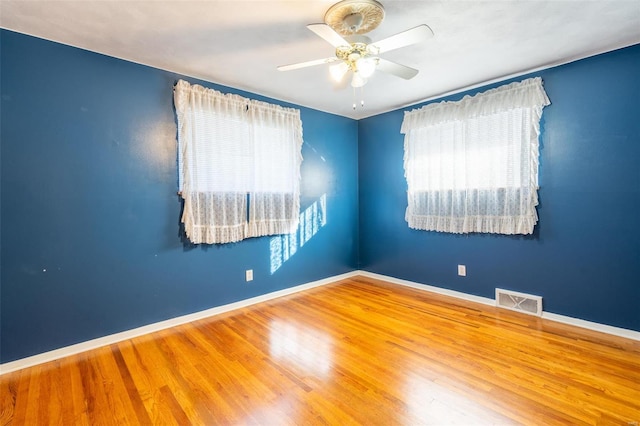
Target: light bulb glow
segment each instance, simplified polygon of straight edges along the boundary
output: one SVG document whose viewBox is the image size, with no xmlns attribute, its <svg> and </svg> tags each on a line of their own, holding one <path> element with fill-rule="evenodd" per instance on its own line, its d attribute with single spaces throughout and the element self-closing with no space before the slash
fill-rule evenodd
<svg viewBox="0 0 640 426">
<path fill-rule="evenodd" d="M 356 88 L 364 86 L 367 82 L 367 79 L 363 77 L 360 73 L 356 71 L 356 72 L 353 73 L 351 84 L 352 87 Z"/>
<path fill-rule="evenodd" d="M 376 67 L 376 60 L 373 58 L 361 58 L 356 61 L 356 68 L 362 77 L 366 79 L 370 77 L 374 74 Z"/>
<path fill-rule="evenodd" d="M 343 62 L 337 64 L 329 66 L 330 74 L 331 76 L 334 81 L 338 83 L 342 81 L 342 80 L 346 74 L 349 68 L 347 64 Z"/>
</svg>

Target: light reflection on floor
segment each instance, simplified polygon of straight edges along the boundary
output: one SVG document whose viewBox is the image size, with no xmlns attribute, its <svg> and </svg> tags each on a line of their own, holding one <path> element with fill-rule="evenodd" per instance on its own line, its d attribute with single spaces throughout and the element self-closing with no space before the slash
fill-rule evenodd
<svg viewBox="0 0 640 426">
<path fill-rule="evenodd" d="M 455 391 L 417 374 L 409 373 L 405 383 L 404 396 L 410 416 L 414 418 L 417 424 L 426 425 L 479 425 L 512 424 L 509 420 L 465 396 L 457 393 Z"/>
<path fill-rule="evenodd" d="M 302 247 L 323 227 L 326 225 L 326 194 L 323 194 L 319 199 L 312 204 L 300 214 L 298 229 L 294 233 L 286 235 L 279 235 L 271 238 L 270 243 L 270 272 L 273 274 Z"/>
<path fill-rule="evenodd" d="M 288 363 L 310 375 L 314 375 L 320 378 L 324 378 L 330 373 L 333 359 L 333 350 L 331 336 L 309 326 L 280 320 L 273 320 L 270 326 L 270 356 L 282 363 Z"/>
</svg>

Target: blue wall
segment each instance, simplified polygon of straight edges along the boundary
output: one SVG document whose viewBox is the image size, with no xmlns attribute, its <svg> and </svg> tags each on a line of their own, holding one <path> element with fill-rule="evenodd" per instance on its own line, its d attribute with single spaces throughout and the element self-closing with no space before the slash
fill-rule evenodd
<svg viewBox="0 0 640 426">
<path fill-rule="evenodd" d="M 364 270 L 481 296 L 493 298 L 496 287 L 542 295 L 545 311 L 640 331 L 640 125 L 640 45 L 631 47 L 533 74 L 542 78 L 552 104 L 544 109 L 541 136 L 539 223 L 533 236 L 457 235 L 411 230 L 403 219 L 407 203 L 403 164 L 403 136 L 400 132 L 404 109 L 359 121 L 359 164 L 360 266 Z M 459 100 L 465 95 L 487 90 L 493 85 L 442 99 Z M 467 264 L 467 277 L 457 277 L 457 264 Z"/>
<path fill-rule="evenodd" d="M 296 253 L 272 253 L 272 248 L 281 247 L 279 239 L 261 238 L 220 246 L 196 247 L 183 243 L 179 231 L 180 202 L 177 196 L 176 129 L 171 87 L 182 76 L 3 30 L 0 34 L 1 62 L 1 271 L 0 362 L 6 362 L 121 331 L 350 271 L 357 267 L 357 121 L 300 107 L 304 130 L 301 208 L 305 210 L 326 194 L 326 226 L 316 216 L 306 221 L 303 247 L 298 237 Z M 188 78 L 190 82 L 270 102 L 279 102 Z M 254 282 L 244 282 L 244 269 L 254 269 Z M 272 257 L 279 268 L 272 273 Z"/>
<path fill-rule="evenodd" d="M 180 202 L 176 194 L 176 130 L 171 88 L 181 76 L 3 30 L 0 34 L 1 150 L 0 249 L 0 363 L 10 361 L 87 340 L 361 268 L 373 272 L 492 298 L 495 286 L 542 295 L 547 311 L 640 331 L 640 227 L 637 220 L 640 207 L 640 45 L 537 73 L 543 80 L 552 105 L 544 109 L 540 177 L 540 222 L 533 237 L 476 235 L 461 236 L 410 230 L 405 223 L 406 185 L 403 174 L 403 138 L 399 131 L 404 109 L 357 121 L 300 107 L 303 121 L 302 211 L 312 212 L 326 193 L 326 226 L 319 217 L 309 216 L 297 240 L 295 253 L 285 250 L 288 241 L 279 237 L 254 239 L 222 246 L 191 246 L 183 242 L 179 229 Z M 256 99 L 290 105 L 186 77 L 191 82 Z M 467 264 L 468 277 L 456 277 L 456 264 Z M 254 269 L 255 281 L 244 282 L 244 269 Z M 445 99 L 458 100 L 466 93 Z"/>
</svg>

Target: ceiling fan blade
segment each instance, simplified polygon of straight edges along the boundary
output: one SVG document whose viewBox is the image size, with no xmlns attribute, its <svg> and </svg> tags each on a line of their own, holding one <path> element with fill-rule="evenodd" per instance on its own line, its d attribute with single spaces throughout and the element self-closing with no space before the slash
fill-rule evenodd
<svg viewBox="0 0 640 426">
<path fill-rule="evenodd" d="M 347 41 L 339 34 L 335 31 L 329 25 L 320 23 L 321 24 L 310 24 L 306 27 L 335 47 L 344 46 L 350 46 L 350 43 Z"/>
<path fill-rule="evenodd" d="M 408 80 L 416 76 L 420 72 L 416 69 L 403 65 L 387 60 L 380 58 L 378 60 L 377 70 Z"/>
<path fill-rule="evenodd" d="M 421 42 L 433 36 L 433 31 L 427 25 L 423 24 L 400 33 L 396 34 L 374 43 L 370 43 L 369 47 L 375 55 Z"/>
<path fill-rule="evenodd" d="M 315 60 L 292 64 L 279 66 L 276 68 L 280 71 L 286 71 L 298 69 L 312 66 L 324 64 L 328 64 L 340 60 L 336 57 L 328 57 L 330 58 L 319 59 Z"/>
</svg>

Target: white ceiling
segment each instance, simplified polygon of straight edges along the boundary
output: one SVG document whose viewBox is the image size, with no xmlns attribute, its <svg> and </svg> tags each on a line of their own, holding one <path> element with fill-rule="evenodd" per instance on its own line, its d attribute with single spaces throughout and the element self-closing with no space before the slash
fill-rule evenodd
<svg viewBox="0 0 640 426">
<path fill-rule="evenodd" d="M 436 35 L 428 41 L 383 54 L 385 58 L 419 69 L 418 77 L 408 81 L 378 72 L 363 89 L 365 107 L 352 110 L 353 88 L 335 90 L 330 82 L 327 65 L 285 72 L 276 71 L 276 66 L 333 56 L 334 48 L 306 28 L 306 24 L 322 22 L 325 11 L 336 1 L 330 0 L 248 1 L 244 0 L 174 1 L 103 0 L 99 1 L 30 0 L 12 1 L 0 0 L 0 27 L 85 49 L 344 116 L 359 119 L 485 83 L 640 43 L 640 0 L 511 0 L 435 1 L 381 0 L 387 14 L 382 24 L 368 35 L 375 41 L 424 23 L 430 26 Z"/>
</svg>

